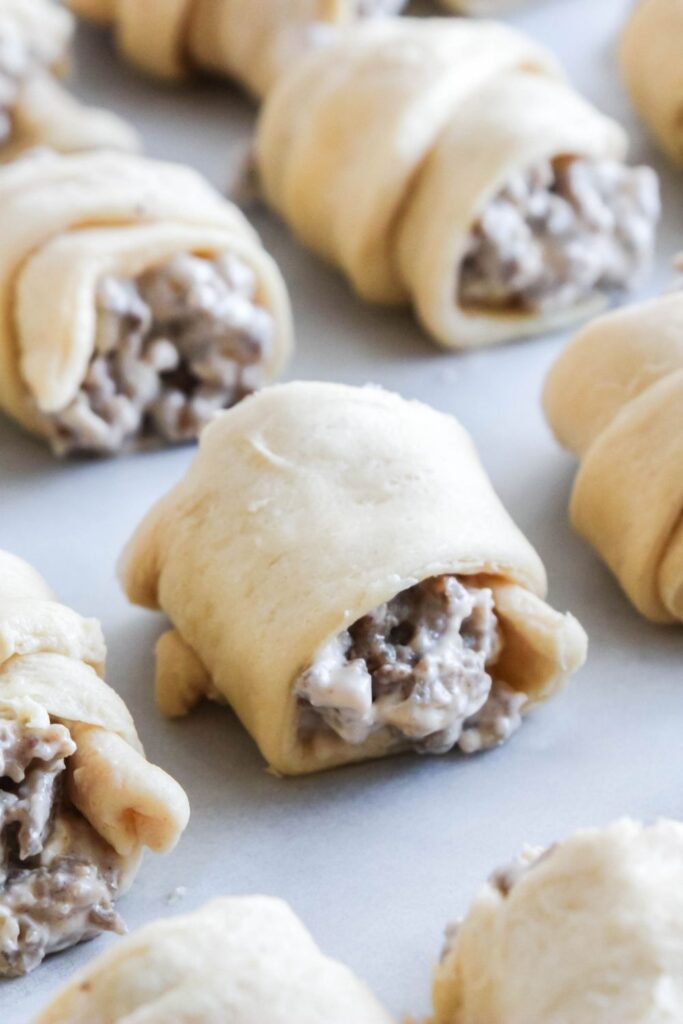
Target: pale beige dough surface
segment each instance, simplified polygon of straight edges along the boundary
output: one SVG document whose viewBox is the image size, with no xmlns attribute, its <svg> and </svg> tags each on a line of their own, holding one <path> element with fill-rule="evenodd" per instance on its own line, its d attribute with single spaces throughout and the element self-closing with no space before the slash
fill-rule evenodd
<svg viewBox="0 0 683 1024">
<path fill-rule="evenodd" d="M 683 46 L 683 0 L 638 0 L 623 32 L 620 45 L 620 60 L 623 77 L 635 107 L 661 146 L 678 165 L 683 165 L 683 62 L 680 57 Z"/>
<path fill-rule="evenodd" d="M 84 618 L 59 603 L 34 569 L 13 555 L 0 551 L 0 716 L 4 718 L 56 722 L 66 726 L 76 747 L 67 764 L 66 791 L 69 801 L 118 855 L 122 869 L 119 893 L 131 886 L 144 846 L 160 852 L 172 849 L 188 822 L 189 808 L 185 792 L 165 771 L 147 761 L 126 705 L 104 680 L 106 648 L 99 622 Z M 5 924 L 0 900 L 0 930 Z"/>
<path fill-rule="evenodd" d="M 593 545 L 618 578 L 626 593 L 641 613 L 657 623 L 683 622 L 683 292 L 679 290 L 599 319 L 583 330 L 561 355 L 547 378 L 544 395 L 545 414 L 560 443 L 582 459 L 571 499 L 570 514 L 574 527 Z"/>
<path fill-rule="evenodd" d="M 0 171 L 0 215 L 4 226 L 0 249 L 0 407 L 28 430 L 47 437 L 46 416 L 63 410 L 78 393 L 94 351 L 96 324 L 96 294 L 99 281 L 106 273 L 132 277 L 178 253 L 234 254 L 254 271 L 263 305 L 273 316 L 275 327 L 274 343 L 265 367 L 266 379 L 278 374 L 293 346 L 289 301 L 282 276 L 242 214 L 191 169 L 131 155 L 100 153 L 67 156 L 39 153 Z"/>
<path fill-rule="evenodd" d="M 531 704 L 550 696 L 584 661 L 586 638 L 576 619 L 558 614 L 544 602 L 547 579 L 539 557 L 502 508 L 480 464 L 470 438 L 454 419 L 376 388 L 352 388 L 330 384 L 293 383 L 264 390 L 215 420 L 202 436 L 199 453 L 184 480 L 152 509 L 127 547 L 121 565 L 122 582 L 132 602 L 166 611 L 175 629 L 161 640 L 157 654 L 157 700 L 166 714 L 183 715 L 205 696 L 229 701 L 274 769 L 295 775 L 394 752 L 386 738 L 374 733 L 365 743 L 353 746 L 327 734 L 304 742 L 297 731 L 296 678 L 328 641 L 356 620 L 413 583 L 442 574 L 481 575 L 493 592 L 506 646 L 495 668 L 510 685 L 529 694 Z"/>
<path fill-rule="evenodd" d="M 434 976 L 434 1024 L 617 1024 L 675 1024 L 683 1013 L 683 824 L 665 819 L 647 828 L 627 818 L 601 829 L 585 829 L 546 852 L 527 850 L 514 865 L 496 875 L 482 888 L 452 940 Z"/>
<path fill-rule="evenodd" d="M 35 146 L 47 146 L 66 152 L 103 148 L 127 150 L 138 148 L 138 139 L 134 130 L 117 116 L 107 111 L 86 107 L 69 94 L 57 79 L 67 68 L 75 21 L 66 10 L 48 0 L 0 0 L 0 43 L 11 55 L 10 60 L 26 60 L 26 70 L 19 75 L 16 99 L 10 104 L 12 125 L 10 137 L 0 147 L 0 162 L 14 160 L 19 154 Z"/>
<path fill-rule="evenodd" d="M 148 73 L 171 79 L 184 76 L 195 68 L 230 76 L 258 97 L 263 97 L 285 69 L 332 28 L 349 24 L 358 18 L 359 0 L 251 0 L 157 0 L 153 3 L 141 3 L 136 0 L 69 0 L 69 5 L 75 13 L 114 26 L 119 48 L 126 58 Z M 398 11 L 400 0 L 393 4 Z"/>
<path fill-rule="evenodd" d="M 392 1024 L 392 1019 L 367 988 L 348 968 L 322 955 L 308 932 L 285 903 L 268 897 L 218 898 L 192 914 L 146 925 L 80 972 L 35 1020 L 34 1024 L 260 1024 Z"/>
<path fill-rule="evenodd" d="M 490 202 L 513 175 L 557 155 L 622 160 L 627 146 L 622 130 L 591 107 L 566 84 L 552 56 L 529 38 L 501 24 L 459 20 L 400 18 L 351 28 L 325 49 L 309 55 L 279 82 L 263 107 L 257 135 L 257 162 L 266 199 L 305 244 L 342 270 L 362 297 L 377 304 L 412 305 L 430 336 L 448 348 L 475 347 L 552 330 L 605 304 L 602 295 L 563 310 L 545 314 L 465 308 L 458 302 L 459 281 L 470 232 Z"/>
</svg>

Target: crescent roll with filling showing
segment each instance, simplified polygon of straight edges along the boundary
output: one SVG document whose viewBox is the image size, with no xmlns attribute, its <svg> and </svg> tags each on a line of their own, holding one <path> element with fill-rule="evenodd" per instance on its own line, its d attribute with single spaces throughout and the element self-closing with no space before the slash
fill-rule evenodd
<svg viewBox="0 0 683 1024">
<path fill-rule="evenodd" d="M 74 977 L 33 1024 L 126 1024 L 133 1021 L 148 1024 L 335 1024 L 392 1024 L 392 1019 L 367 988 L 347 967 L 323 955 L 288 905 L 275 898 L 258 897 L 218 898 L 192 914 L 149 924 L 111 949 Z"/>
<path fill-rule="evenodd" d="M 85 107 L 59 85 L 58 78 L 66 70 L 75 21 L 61 6 L 48 0 L 0 0 L 0 162 L 7 162 L 23 151 L 36 146 L 46 146 L 63 151 L 76 151 L 103 147 L 127 150 L 137 148 L 138 142 L 135 132 L 119 118 L 108 112 Z"/>
<path fill-rule="evenodd" d="M 230 703 L 272 767 L 283 774 L 305 773 L 410 749 L 425 753 L 474 752 L 504 742 L 520 725 L 523 712 L 556 691 L 585 660 L 587 638 L 578 622 L 545 604 L 546 580 L 542 561 L 505 512 L 492 489 L 468 435 L 453 418 L 379 389 L 297 382 L 267 389 L 217 419 L 202 435 L 199 453 L 184 480 L 152 509 L 129 544 L 120 565 L 124 587 L 133 603 L 166 611 L 175 627 L 161 639 L 157 653 L 157 699 L 162 712 L 183 716 L 205 696 Z"/>
<path fill-rule="evenodd" d="M 99 623 L 58 604 L 48 586 L 30 566 L 6 552 L 0 552 L 0 977 L 23 975 L 39 965 L 45 956 L 103 932 L 124 930 L 115 908 L 116 899 L 131 886 L 144 846 L 158 852 L 172 849 L 187 824 L 190 809 L 184 791 L 169 775 L 146 760 L 131 717 L 124 703 L 102 678 L 106 649 Z"/>
<path fill-rule="evenodd" d="M 46 439 L 57 454 L 90 453 L 106 454 L 149 443 L 172 443 L 193 440 L 217 410 L 225 409 L 279 372 L 292 346 L 289 300 L 281 275 L 243 215 L 190 169 L 129 155 L 104 152 L 65 157 L 40 152 L 0 171 L 0 216 L 3 226 L 0 256 L 0 406 L 27 429 Z"/>
<path fill-rule="evenodd" d="M 553 330 L 604 305 L 609 294 L 631 287 L 650 262 L 659 207 L 657 179 L 650 169 L 625 166 L 626 140 L 622 130 L 584 101 L 564 80 L 552 58 L 534 42 L 501 24 L 462 20 L 400 18 L 348 29 L 323 51 L 309 54 L 281 79 L 264 106 L 257 134 L 256 158 L 264 196 L 305 244 L 341 269 L 363 299 L 385 305 L 412 304 L 425 329 L 446 348 L 478 346 Z"/>
<path fill-rule="evenodd" d="M 683 288 L 647 302 L 598 319 L 582 331 L 560 357 L 548 375 L 544 397 L 545 414 L 559 442 L 582 460 L 572 492 L 570 512 L 573 525 L 595 548 L 614 573 L 631 601 L 642 614 L 656 623 L 683 623 Z"/>
<path fill-rule="evenodd" d="M 256 0 L 105 0 L 67 0 L 73 12 L 114 27 L 119 48 L 124 57 L 147 73 L 170 79 L 183 77 L 195 69 L 226 75 L 236 80 L 257 97 L 263 97 L 286 68 L 297 61 L 301 54 L 327 40 L 330 30 L 361 20 L 397 14 L 408 0 Z"/>
<path fill-rule="evenodd" d="M 641 0 L 635 5 L 622 35 L 619 54 L 623 78 L 635 107 L 661 146 L 675 163 L 683 167 L 683 74 L 681 56 L 683 45 L 683 0 Z"/>
</svg>

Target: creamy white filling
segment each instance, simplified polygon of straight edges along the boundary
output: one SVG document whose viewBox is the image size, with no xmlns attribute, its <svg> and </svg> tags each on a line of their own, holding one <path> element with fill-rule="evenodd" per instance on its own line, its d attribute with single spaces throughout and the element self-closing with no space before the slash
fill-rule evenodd
<svg viewBox="0 0 683 1024">
<path fill-rule="evenodd" d="M 468 587 L 451 576 L 413 587 L 330 641 L 300 678 L 295 689 L 299 705 L 301 738 L 309 738 L 326 727 L 351 746 L 365 743 L 371 735 L 383 731 L 387 736 L 424 752 L 443 753 L 458 745 L 467 754 L 504 742 L 519 726 L 526 697 L 492 678 L 486 668 L 496 662 L 502 642 L 495 615 L 492 592 L 488 588 Z"/>
<path fill-rule="evenodd" d="M 660 211 L 659 191 L 656 173 L 647 167 L 629 167 L 612 160 L 565 159 L 542 162 L 529 170 L 514 174 L 486 209 L 470 236 L 459 283 L 459 302 L 467 307 L 514 309 L 530 312 L 552 312 L 574 306 L 599 292 L 632 289 L 653 257 L 656 226 Z"/>
</svg>

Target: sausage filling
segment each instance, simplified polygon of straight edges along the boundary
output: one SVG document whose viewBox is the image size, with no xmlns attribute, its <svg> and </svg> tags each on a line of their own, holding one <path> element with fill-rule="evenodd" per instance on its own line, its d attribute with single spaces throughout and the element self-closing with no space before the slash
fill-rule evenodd
<svg viewBox="0 0 683 1024">
<path fill-rule="evenodd" d="M 526 697 L 489 674 L 503 646 L 491 590 L 452 576 L 439 576 L 413 586 L 359 620 L 328 644 L 298 680 L 295 690 L 298 701 L 300 738 L 304 743 L 327 731 L 353 745 L 364 743 L 372 734 L 382 731 L 392 746 L 414 749 L 421 753 L 442 754 L 456 747 L 468 754 L 503 743 L 519 728 Z"/>
<path fill-rule="evenodd" d="M 118 886 L 117 855 L 76 811 L 68 807 L 64 791 L 65 760 L 76 751 L 68 729 L 56 723 L 42 729 L 16 718 L 0 718 L 0 976 L 20 976 L 37 967 L 47 954 L 61 950 L 104 931 L 124 931 L 112 904 Z"/>
<path fill-rule="evenodd" d="M 654 171 L 646 167 L 631 168 L 614 161 L 559 157 L 514 175 L 486 209 L 470 235 L 460 276 L 459 301 L 463 307 L 493 310 L 512 310 L 527 313 L 548 313 L 570 308 L 598 293 L 632 289 L 653 256 L 656 224 L 660 213 L 658 182 Z"/>
<path fill-rule="evenodd" d="M 256 275 L 243 261 L 228 253 L 212 259 L 182 253 L 134 279 L 104 276 L 98 288 L 95 351 L 80 391 L 68 407 L 50 418 L 51 444 L 60 455 L 72 452 L 115 452 L 133 440 L 154 436 L 170 444 L 194 440 L 216 412 L 228 408 L 261 385 L 274 341 L 274 319 L 260 303 Z"/>
</svg>

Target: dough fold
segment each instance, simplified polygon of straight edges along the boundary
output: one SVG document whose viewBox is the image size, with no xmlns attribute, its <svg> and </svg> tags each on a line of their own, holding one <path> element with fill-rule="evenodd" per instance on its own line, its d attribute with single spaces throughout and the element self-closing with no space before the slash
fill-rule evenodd
<svg viewBox="0 0 683 1024">
<path fill-rule="evenodd" d="M 0 550 L 0 701 L 3 706 L 39 707 L 54 720 L 68 727 L 77 749 L 69 760 L 68 785 L 71 800 L 97 832 L 121 855 L 135 861 L 145 845 L 159 852 L 173 848 L 190 817 L 186 794 L 172 778 L 146 760 L 131 717 L 124 702 L 103 680 L 106 648 L 100 625 L 95 619 L 85 619 L 56 601 L 46 584 L 30 566 L 14 556 Z"/>
<path fill-rule="evenodd" d="M 103 148 L 127 150 L 138 148 L 138 138 L 133 129 L 118 117 L 107 111 L 86 107 L 69 94 L 57 81 L 68 67 L 68 55 L 74 28 L 74 21 L 67 11 L 49 0 L 1 0 L 0 5 L 0 78 L 3 84 L 3 100 L 0 110 L 2 129 L 0 140 L 0 162 L 10 161 L 34 146 L 44 146 L 66 152 Z"/>
<path fill-rule="evenodd" d="M 434 976 L 434 1016 L 431 1024 L 587 1024 L 674 1024 L 683 1014 L 683 909 L 680 896 L 683 877 L 683 824 L 665 819 L 647 828 L 627 818 L 601 829 L 586 829 L 545 851 L 527 848 L 514 864 L 495 872 L 475 900 L 464 919 L 449 930 L 446 949 Z"/>
<path fill-rule="evenodd" d="M 167 1024 L 264 1024 L 351 1024 L 392 1024 L 392 1020 L 364 984 L 347 967 L 324 956 L 289 907 L 279 900 L 260 896 L 217 899 L 191 914 L 149 924 L 110 950 L 74 977 L 33 1024 L 152 1024 L 163 1020 Z"/>
<path fill-rule="evenodd" d="M 619 55 L 623 77 L 635 107 L 661 146 L 675 163 L 683 167 L 683 63 L 680 58 L 683 38 L 683 0 L 639 0 L 630 16 L 622 35 Z"/>
<path fill-rule="evenodd" d="M 62 429 L 55 420 L 76 401 L 97 355 L 106 360 L 108 352 L 98 350 L 98 290 L 104 278 L 128 281 L 188 253 L 206 259 L 233 257 L 254 277 L 255 300 L 272 321 L 271 345 L 262 358 L 261 371 L 266 380 L 277 374 L 288 356 L 292 342 L 291 319 L 287 293 L 279 271 L 242 215 L 190 169 L 125 154 L 97 153 L 70 156 L 36 153 L 0 172 L 0 212 L 4 226 L 0 257 L 0 407 L 27 429 L 59 446 Z"/>
<path fill-rule="evenodd" d="M 128 545 L 121 562 L 121 580 L 130 599 L 141 606 L 164 609 L 176 627 L 159 642 L 157 666 L 157 701 L 166 714 L 183 715 L 204 696 L 229 702 L 273 768 L 286 775 L 308 772 L 396 752 L 390 736 L 376 732 L 357 745 L 325 733 L 310 741 L 301 735 L 295 683 L 304 668 L 343 630 L 405 589 L 443 573 L 474 577 L 492 590 L 504 640 L 499 666 L 506 682 L 536 702 L 550 696 L 585 659 L 586 636 L 574 618 L 556 613 L 544 601 L 546 582 L 543 564 L 496 498 L 469 437 L 454 419 L 376 388 L 355 389 L 331 384 L 296 383 L 268 388 L 217 419 L 202 435 L 199 452 L 184 480 L 152 509 Z"/>
<path fill-rule="evenodd" d="M 546 416 L 559 442 L 582 460 L 571 498 L 570 518 L 577 531 L 593 545 L 617 577 L 629 598 L 643 615 L 659 624 L 683 622 L 683 294 L 678 291 L 599 319 L 584 329 L 562 354 L 547 378 L 544 397 Z"/>
<path fill-rule="evenodd" d="M 396 13 L 406 0 L 259 0 L 256 4 L 251 0 L 157 0 L 153 3 L 141 3 L 136 0 L 69 0 L 70 9 L 85 17 L 114 26 L 119 48 L 124 57 L 147 73 L 169 79 L 183 77 L 195 68 L 230 76 L 257 97 L 265 96 L 280 75 L 308 49 L 324 42 L 330 29 L 347 25 L 367 14 Z"/>
<path fill-rule="evenodd" d="M 510 180 L 542 162 L 568 157 L 590 161 L 621 161 L 627 148 L 623 130 L 592 108 L 567 85 L 553 58 L 529 38 L 501 24 L 454 20 L 400 18 L 350 28 L 322 51 L 310 54 L 279 81 L 262 110 L 257 136 L 257 163 L 265 197 L 305 244 L 343 271 L 361 297 L 378 304 L 412 305 L 423 325 L 436 341 L 449 348 L 479 346 L 552 330 L 605 304 L 599 289 L 578 302 L 556 309 L 491 309 L 464 303 L 459 290 L 473 227 Z"/>
</svg>

